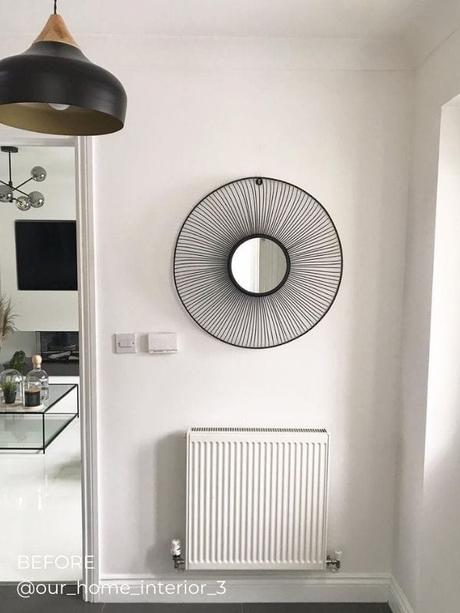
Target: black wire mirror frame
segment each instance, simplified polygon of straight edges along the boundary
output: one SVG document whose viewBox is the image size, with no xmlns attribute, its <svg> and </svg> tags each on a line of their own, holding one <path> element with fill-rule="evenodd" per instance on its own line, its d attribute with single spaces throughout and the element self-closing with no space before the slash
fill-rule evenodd
<svg viewBox="0 0 460 613">
<path fill-rule="evenodd" d="M 335 225 L 327 211 L 315 197 L 292 183 L 268 177 L 247 177 L 229 182 L 215 189 L 200 200 L 187 216 L 180 229 L 174 250 L 174 282 L 179 298 L 189 315 L 206 332 L 218 340 L 233 346 L 254 349 L 265 349 L 283 345 L 303 336 L 317 325 L 330 310 L 337 296 L 343 276 L 343 254 L 342 245 Z M 231 268 L 231 261 L 237 248 L 252 238 L 266 238 L 277 244 L 286 256 L 286 271 L 280 283 L 270 291 L 257 293 L 246 290 L 235 280 Z M 314 275 L 307 284 L 304 279 L 301 283 L 304 296 L 297 296 L 299 309 L 309 313 L 311 321 L 303 321 L 291 306 L 296 300 L 295 293 L 291 289 L 275 308 L 263 307 L 264 300 L 277 296 L 294 273 L 299 279 L 301 274 Z M 279 198 L 271 198 L 268 206 L 251 208 L 256 202 L 250 202 L 250 191 L 234 188 L 250 183 L 262 187 L 266 182 L 281 188 L 282 199 L 289 193 L 290 199 L 288 205 Z M 266 229 L 275 221 L 275 231 L 287 236 L 285 230 L 299 229 L 298 241 L 287 246 L 282 240 Z M 260 328 L 262 318 L 268 332 L 262 336 L 270 342 L 254 343 L 254 335 L 247 325 L 256 322 Z M 278 206 L 296 214 L 291 218 L 270 214 Z M 320 303 L 313 309 L 305 296 L 305 287 L 310 287 L 311 295 Z M 225 310 L 236 305 L 239 316 L 227 317 Z M 219 309 L 208 305 L 210 299 L 217 297 Z M 306 228 L 302 228 L 300 209 L 309 210 L 303 213 Z M 323 262 L 314 254 L 322 251 Z M 242 295 L 248 302 L 242 303 L 237 300 Z M 313 234 L 304 232 L 310 228 L 317 231 Z M 309 253 L 308 245 L 315 245 L 315 249 Z M 219 234 L 224 236 L 223 245 L 219 241 Z M 231 197 L 224 197 L 229 190 L 233 192 Z M 295 198 L 294 209 L 292 205 L 293 193 Z M 280 227 L 276 227 L 276 221 L 281 222 Z M 290 314 L 295 324 L 289 322 Z M 278 332 L 273 334 L 273 329 L 278 327 Z M 309 260 L 317 265 L 309 266 Z M 241 234 L 235 241 L 235 234 Z"/>
</svg>

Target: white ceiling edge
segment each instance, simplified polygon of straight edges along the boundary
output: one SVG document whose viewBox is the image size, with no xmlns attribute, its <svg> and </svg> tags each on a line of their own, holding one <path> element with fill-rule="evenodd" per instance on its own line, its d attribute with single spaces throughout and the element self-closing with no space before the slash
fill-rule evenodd
<svg viewBox="0 0 460 613">
<path fill-rule="evenodd" d="M 130 42 L 129 46 L 136 57 L 148 46 L 148 53 L 143 53 L 143 65 L 149 67 L 181 67 L 205 69 L 227 68 L 232 69 L 319 70 L 405 70 L 409 67 L 406 49 L 396 41 L 381 41 L 357 39 L 317 38 L 304 39 L 300 38 L 230 37 L 165 37 L 159 38 L 137 37 L 135 42 Z M 113 49 L 113 39 L 83 39 L 87 54 L 99 54 L 110 59 L 110 49 Z M 118 65 L 132 65 L 132 56 L 122 53 L 116 56 Z"/>
<path fill-rule="evenodd" d="M 408 20 L 400 33 L 401 42 L 406 49 L 406 55 L 413 68 L 418 68 L 440 47 L 456 32 L 460 29 L 460 0 L 439 0 L 434 3 L 420 1 L 418 13 L 413 20 Z"/>
<path fill-rule="evenodd" d="M 460 0 L 319 0 L 203 0 L 138 0 L 130 6 L 120 0 L 60 0 L 59 7 L 73 34 L 83 47 L 88 42 L 91 53 L 91 41 L 114 40 L 128 50 L 133 40 L 194 40 L 219 39 L 222 47 L 233 46 L 227 42 L 233 38 L 243 41 L 263 39 L 280 48 L 287 47 L 286 40 L 293 40 L 292 46 L 310 49 L 313 59 L 310 63 L 321 64 L 319 54 L 326 53 L 326 64 L 343 49 L 348 62 L 356 56 L 360 46 L 364 57 L 358 64 L 379 67 L 394 62 L 394 68 L 419 66 L 460 27 Z M 52 0 L 18 0 L 0 39 L 0 56 L 27 48 L 41 28 L 52 6 Z M 136 18 L 130 18 L 135 4 Z M 3 53 L 6 41 L 10 51 Z"/>
<path fill-rule="evenodd" d="M 142 61 L 151 66 L 195 65 L 199 67 L 226 66 L 240 67 L 245 65 L 257 67 L 271 66 L 288 69 L 387 70 L 409 70 L 418 68 L 460 28 L 460 0 L 443 0 L 443 11 L 421 13 L 395 36 L 391 38 L 295 37 L 261 36 L 175 36 L 152 34 L 93 34 L 74 32 L 75 37 L 83 51 L 89 58 L 104 65 L 106 56 L 115 70 L 117 64 L 128 65 L 136 54 L 135 49 L 150 49 Z M 0 39 L 0 58 L 20 53 L 30 46 L 36 34 L 11 34 L 6 30 Z"/>
<path fill-rule="evenodd" d="M 141 35 L 129 37 L 116 34 L 108 36 L 90 35 L 81 35 L 77 39 L 82 50 L 88 58 L 115 72 L 117 68 L 132 67 L 134 61 L 142 57 L 142 68 L 180 68 L 215 69 L 219 68 L 242 69 L 319 70 L 407 70 L 413 68 L 413 59 L 404 41 L 399 39 L 318 38 L 270 37 L 158 36 Z M 5 34 L 0 39 L 0 57 L 22 53 L 32 42 L 23 36 L 12 36 Z"/>
</svg>

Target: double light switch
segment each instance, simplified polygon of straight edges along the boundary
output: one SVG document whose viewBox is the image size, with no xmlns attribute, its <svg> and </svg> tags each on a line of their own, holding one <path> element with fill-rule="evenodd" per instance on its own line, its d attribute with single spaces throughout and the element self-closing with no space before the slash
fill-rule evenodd
<svg viewBox="0 0 460 613">
<path fill-rule="evenodd" d="M 176 353 L 178 349 L 177 333 L 165 332 L 155 332 L 144 335 L 139 335 L 146 337 L 138 344 L 138 337 L 135 333 L 115 334 L 115 348 L 117 354 L 129 353 L 146 352 L 154 354 L 159 354 Z"/>
</svg>

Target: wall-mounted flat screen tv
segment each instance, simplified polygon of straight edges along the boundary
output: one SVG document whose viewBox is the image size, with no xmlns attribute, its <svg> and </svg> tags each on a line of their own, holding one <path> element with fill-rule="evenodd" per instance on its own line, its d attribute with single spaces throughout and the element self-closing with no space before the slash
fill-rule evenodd
<svg viewBox="0 0 460 613">
<path fill-rule="evenodd" d="M 76 221 L 56 221 L 42 220 L 38 221 L 18 220 L 15 224 L 16 258 L 17 268 L 18 290 L 35 291 L 77 291 L 76 228 Z"/>
</svg>

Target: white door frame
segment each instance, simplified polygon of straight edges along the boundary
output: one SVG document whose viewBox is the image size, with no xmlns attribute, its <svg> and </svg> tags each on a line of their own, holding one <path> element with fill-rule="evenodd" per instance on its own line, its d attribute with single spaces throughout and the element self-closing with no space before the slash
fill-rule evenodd
<svg viewBox="0 0 460 613">
<path fill-rule="evenodd" d="M 77 231 L 77 248 L 79 291 L 80 373 L 80 405 L 82 480 L 82 538 L 83 584 L 87 587 L 83 591 L 84 599 L 93 602 L 90 586 L 99 584 L 98 494 L 97 469 L 98 464 L 97 443 L 97 391 L 96 372 L 97 364 L 96 341 L 96 287 L 95 264 L 95 239 L 93 197 L 93 150 L 91 137 L 79 137 L 75 139 Z"/>
</svg>

